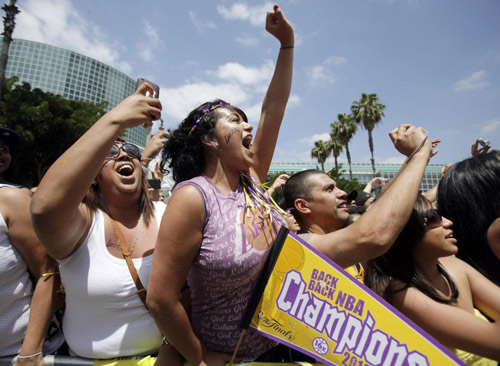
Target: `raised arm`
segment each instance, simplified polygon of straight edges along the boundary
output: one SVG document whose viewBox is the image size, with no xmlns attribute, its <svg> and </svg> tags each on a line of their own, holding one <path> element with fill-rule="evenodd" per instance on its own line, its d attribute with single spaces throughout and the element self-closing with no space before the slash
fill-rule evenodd
<svg viewBox="0 0 500 366">
<path fill-rule="evenodd" d="M 390 247 L 408 220 L 415 202 L 427 163 L 432 152 L 432 143 L 427 138 L 421 148 L 407 162 L 396 177 L 391 180 L 390 184 L 385 187 L 384 194 L 379 197 L 376 203 L 353 224 L 343 229 L 324 235 L 313 234 L 309 240 L 310 244 L 314 246 L 344 268 L 376 257 L 386 252 Z M 425 130 L 409 125 L 401 125 L 396 129 L 390 132 L 390 136 L 397 150 L 409 157 L 417 148 L 426 136 Z"/>
<path fill-rule="evenodd" d="M 363 191 L 367 193 L 371 193 L 374 188 L 382 186 L 382 184 L 386 183 L 388 179 L 380 177 L 375 177 L 369 182 L 367 184 L 364 188 Z"/>
<path fill-rule="evenodd" d="M 283 119 L 291 88 L 293 67 L 294 33 L 292 26 L 285 17 L 279 6 L 275 4 L 273 12 L 268 12 L 266 19 L 266 30 L 280 41 L 281 46 L 274 73 L 262 105 L 261 115 L 257 132 L 251 148 L 255 153 L 255 165 L 251 172 L 258 177 L 260 181 L 264 181 L 271 162 L 278 136 L 281 123 Z"/>
<path fill-rule="evenodd" d="M 33 197 L 31 208 L 33 224 L 36 232 L 42 242 L 47 248 L 50 255 L 57 259 L 63 258 L 69 255 L 83 238 L 91 223 L 90 214 L 81 202 L 89 187 L 97 176 L 105 158 L 116 138 L 124 129 L 135 127 L 143 123 L 145 127 L 150 125 L 153 119 L 159 119 L 161 112 L 161 103 L 157 99 L 146 97 L 146 92 L 152 88 L 144 83 L 138 90 L 101 118 L 51 166 L 40 183 Z"/>
</svg>

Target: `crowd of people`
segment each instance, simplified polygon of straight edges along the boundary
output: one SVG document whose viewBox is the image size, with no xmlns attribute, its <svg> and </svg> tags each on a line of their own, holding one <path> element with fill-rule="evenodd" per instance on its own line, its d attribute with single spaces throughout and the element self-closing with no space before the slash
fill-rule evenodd
<svg viewBox="0 0 500 366">
<path fill-rule="evenodd" d="M 396 150 L 407 158 L 391 181 L 376 176 L 362 191 L 344 192 L 329 175 L 316 169 L 279 177 L 267 193 L 262 187 L 268 172 L 291 89 L 295 39 L 293 28 L 277 4 L 266 14 L 266 30 L 281 43 L 275 69 L 262 105 L 256 137 L 244 111 L 219 98 L 196 107 L 172 133 L 158 132 L 143 151 L 120 137 L 125 129 L 142 125 L 148 127 L 161 116 L 161 101 L 147 96 L 154 91 L 147 83 L 102 117 L 50 167 L 34 193 L 17 185 L 10 171 L 13 155 L 21 143 L 18 133 L 2 126 L 0 132 L 0 356 L 17 355 L 15 363 L 43 366 L 43 354 L 63 354 L 95 359 L 155 355 L 158 365 L 223 365 L 231 360 L 302 361 L 311 359 L 250 330 L 239 343 L 241 319 L 280 227 L 285 226 L 394 306 L 470 365 L 496 365 L 500 357 L 500 174 L 500 152 L 473 147 L 473 157 L 447 167 L 438 186 L 422 195 L 419 191 L 424 173 L 440 139 L 431 140 L 423 128 L 404 123 L 388 134 Z M 166 204 L 144 169 L 161 150 L 161 163 L 152 168 L 155 181 L 168 169 L 176 184 Z M 271 196 L 281 189 L 284 197 L 277 206 Z M 374 188 L 381 189 L 376 198 L 371 193 Z"/>
</svg>

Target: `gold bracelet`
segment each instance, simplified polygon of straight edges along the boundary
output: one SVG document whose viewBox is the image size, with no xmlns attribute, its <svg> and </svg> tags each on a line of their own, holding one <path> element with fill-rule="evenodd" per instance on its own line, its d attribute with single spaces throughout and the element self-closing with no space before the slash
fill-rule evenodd
<svg viewBox="0 0 500 366">
<path fill-rule="evenodd" d="M 47 272 L 49 273 L 44 273 L 43 272 L 42 277 L 46 277 L 53 276 L 57 274 L 60 274 L 60 272 Z"/>
</svg>

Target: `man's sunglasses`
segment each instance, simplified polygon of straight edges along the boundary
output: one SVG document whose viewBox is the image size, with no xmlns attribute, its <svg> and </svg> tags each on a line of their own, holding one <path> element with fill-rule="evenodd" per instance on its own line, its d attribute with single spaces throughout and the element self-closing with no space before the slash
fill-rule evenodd
<svg viewBox="0 0 500 366">
<path fill-rule="evenodd" d="M 438 210 L 436 209 L 430 209 L 424 212 L 424 226 L 436 225 L 440 225 L 442 221 L 442 217 Z"/>
<path fill-rule="evenodd" d="M 133 158 L 138 158 L 136 159 L 141 160 L 141 153 L 139 148 L 133 144 L 127 143 L 123 144 L 114 144 L 111 148 L 106 158 L 107 160 L 116 158 L 120 155 L 120 151 L 122 150 L 128 155 Z"/>
</svg>

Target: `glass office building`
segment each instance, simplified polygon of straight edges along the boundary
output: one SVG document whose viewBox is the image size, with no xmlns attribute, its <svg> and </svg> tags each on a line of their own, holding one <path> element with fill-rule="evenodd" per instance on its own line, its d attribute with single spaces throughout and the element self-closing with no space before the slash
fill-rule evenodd
<svg viewBox="0 0 500 366">
<path fill-rule="evenodd" d="M 316 163 L 285 163 L 273 162 L 269 170 L 269 175 L 281 172 L 287 172 L 289 175 L 307 169 L 320 169 Z M 440 173 L 444 165 L 433 164 L 429 164 L 426 168 L 421 186 L 421 191 L 428 191 L 438 183 L 440 179 Z M 353 178 L 357 179 L 359 183 L 366 184 L 372 180 L 373 176 L 372 168 L 371 164 L 355 164 L 357 163 L 351 165 L 352 173 Z M 375 167 L 376 171 L 376 175 L 385 178 L 389 180 L 393 178 L 401 168 L 401 164 L 376 164 Z M 342 178 L 349 179 L 349 168 L 348 164 L 342 164 Z M 325 171 L 334 168 L 334 164 L 325 163 Z"/>
<path fill-rule="evenodd" d="M 44 91 L 60 95 L 67 99 L 74 100 L 82 100 L 95 104 L 105 101 L 109 102 L 107 110 L 109 110 L 135 91 L 136 81 L 125 74 L 99 61 L 72 51 L 41 43 L 18 39 L 14 39 L 10 46 L 8 62 L 6 72 L 6 78 L 18 76 L 21 82 L 28 82 L 32 88 L 39 88 Z M 125 136 L 128 141 L 138 145 L 144 148 L 149 130 L 140 126 L 133 129 L 127 130 Z M 0 50 L 2 45 L 0 41 Z"/>
</svg>

